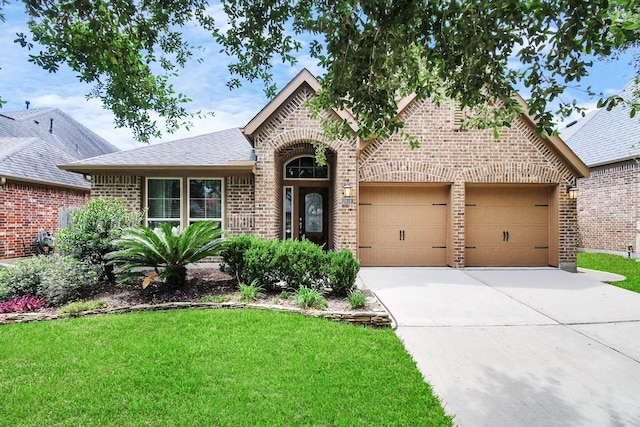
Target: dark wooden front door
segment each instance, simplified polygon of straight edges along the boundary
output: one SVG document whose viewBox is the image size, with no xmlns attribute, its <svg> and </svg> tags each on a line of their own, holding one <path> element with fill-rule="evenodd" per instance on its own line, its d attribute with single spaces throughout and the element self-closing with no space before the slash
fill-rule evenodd
<svg viewBox="0 0 640 427">
<path fill-rule="evenodd" d="M 299 235 L 318 245 L 323 246 L 326 250 L 328 246 L 328 222 L 329 200 L 328 188 L 302 187 L 299 190 L 299 203 L 298 207 L 299 217 Z"/>
</svg>

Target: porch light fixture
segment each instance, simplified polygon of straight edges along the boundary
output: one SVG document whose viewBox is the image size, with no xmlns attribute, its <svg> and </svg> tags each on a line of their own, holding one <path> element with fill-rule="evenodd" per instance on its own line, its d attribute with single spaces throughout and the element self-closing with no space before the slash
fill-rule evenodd
<svg viewBox="0 0 640 427">
<path fill-rule="evenodd" d="M 577 187 L 570 185 L 567 186 L 567 191 L 568 197 L 569 199 L 574 200 L 578 198 L 578 195 L 579 191 Z"/>
<path fill-rule="evenodd" d="M 346 179 L 343 185 L 344 195 L 344 197 L 348 198 L 351 196 L 351 192 L 352 186 L 349 180 L 350 179 Z"/>
</svg>

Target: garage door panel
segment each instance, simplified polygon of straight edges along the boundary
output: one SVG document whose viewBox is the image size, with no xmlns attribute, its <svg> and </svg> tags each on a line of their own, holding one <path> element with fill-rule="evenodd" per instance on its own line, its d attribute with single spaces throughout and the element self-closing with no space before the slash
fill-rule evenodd
<svg viewBox="0 0 640 427">
<path fill-rule="evenodd" d="M 392 205 L 362 205 L 360 211 L 360 220 L 362 225 L 369 226 L 374 226 L 381 223 L 398 223 L 398 215 L 402 215 L 402 220 L 400 226 L 404 226 L 428 224 L 440 226 L 446 221 L 447 213 L 446 206 L 414 206 L 408 209 L 406 206 Z"/>
<path fill-rule="evenodd" d="M 548 244 L 549 240 L 549 205 L 550 190 L 546 187 L 468 187 L 466 191 L 465 228 L 465 266 L 549 266 Z"/>
<path fill-rule="evenodd" d="M 446 266 L 446 252 L 449 188 L 445 186 L 439 187 L 371 187 L 361 186 L 360 191 L 359 222 L 359 256 L 362 266 Z"/>
</svg>

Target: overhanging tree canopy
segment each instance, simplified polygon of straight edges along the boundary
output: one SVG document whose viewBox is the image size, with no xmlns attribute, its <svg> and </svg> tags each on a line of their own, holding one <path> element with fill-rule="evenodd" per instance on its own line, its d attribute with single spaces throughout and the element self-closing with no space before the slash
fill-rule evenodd
<svg viewBox="0 0 640 427">
<path fill-rule="evenodd" d="M 197 24 L 213 35 L 226 53 L 233 57 L 229 87 L 239 86 L 242 80 L 263 80 L 267 95 L 275 94 L 271 65 L 276 60 L 295 65 L 297 55 L 305 49 L 327 72 L 320 80 L 323 88 L 311 106 L 318 111 L 331 107 L 350 109 L 359 127 L 358 136 L 364 139 L 399 132 L 403 126 L 396 118 L 398 100 L 414 92 L 418 98 L 447 96 L 456 100 L 462 107 L 476 107 L 481 113 L 486 105 L 499 105 L 503 108 L 486 110 L 477 126 L 501 125 L 520 107 L 513 99 L 513 87 L 522 84 L 530 90 L 529 111 L 537 118 L 540 131 L 553 132 L 553 107 L 566 88 L 576 85 L 588 73 L 593 57 L 609 57 L 636 46 L 640 36 L 640 7 L 635 0 L 457 0 L 442 1 L 340 0 L 221 0 L 229 22 L 215 23 L 209 13 L 207 0 L 44 0 L 24 0 L 32 36 L 20 34 L 17 41 L 30 48 L 33 41 L 45 48 L 31 57 L 31 61 L 52 72 L 65 63 L 78 73 L 80 80 L 94 84 L 90 95 L 101 99 L 104 106 L 114 112 L 118 126 L 130 126 L 137 138 L 144 141 L 161 133 L 157 124 L 149 118 L 155 111 L 166 120 L 166 128 L 173 131 L 188 119 L 187 97 L 174 91 L 170 81 L 199 48 L 186 41 L 181 31 L 187 25 Z M 573 101 L 560 101 L 557 113 L 567 115 L 578 109 Z M 517 70 L 509 66 L 511 60 L 519 62 Z M 620 100 L 609 98 L 608 106 Z"/>
</svg>

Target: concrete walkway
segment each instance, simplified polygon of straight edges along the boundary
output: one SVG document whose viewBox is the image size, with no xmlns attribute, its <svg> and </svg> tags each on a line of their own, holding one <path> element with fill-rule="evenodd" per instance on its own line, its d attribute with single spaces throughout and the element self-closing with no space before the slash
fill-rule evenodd
<svg viewBox="0 0 640 427">
<path fill-rule="evenodd" d="M 574 274 L 554 269 L 470 269 L 456 270 L 445 268 L 361 268 L 360 278 L 366 287 L 372 290 L 393 315 L 397 324 L 396 332 L 416 361 L 417 365 L 458 426 L 640 426 L 640 295 L 591 279 L 585 274 Z"/>
</svg>

